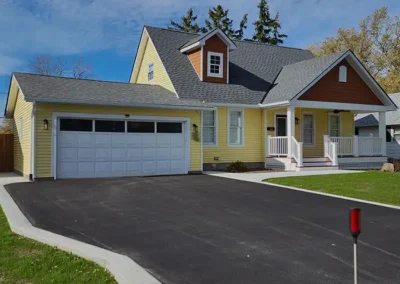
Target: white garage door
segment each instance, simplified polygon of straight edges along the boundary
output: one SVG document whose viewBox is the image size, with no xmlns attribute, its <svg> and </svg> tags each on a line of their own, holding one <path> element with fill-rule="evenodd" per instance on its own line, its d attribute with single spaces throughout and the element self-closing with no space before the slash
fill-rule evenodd
<svg viewBox="0 0 400 284">
<path fill-rule="evenodd" d="M 57 178 L 102 177 L 178 174 L 187 173 L 185 159 L 189 154 L 186 146 L 184 126 L 183 122 L 130 121 L 78 119 L 60 118 L 57 139 Z"/>
</svg>

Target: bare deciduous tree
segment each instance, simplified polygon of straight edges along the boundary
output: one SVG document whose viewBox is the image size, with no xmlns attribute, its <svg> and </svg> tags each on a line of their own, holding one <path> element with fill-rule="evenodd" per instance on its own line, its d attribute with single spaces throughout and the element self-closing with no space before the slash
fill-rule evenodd
<svg viewBox="0 0 400 284">
<path fill-rule="evenodd" d="M 12 132 L 13 125 L 12 124 L 12 120 L 10 119 L 0 118 L 0 134 L 11 134 Z"/>
<path fill-rule="evenodd" d="M 32 72 L 43 75 L 56 76 L 60 77 L 71 73 L 74 78 L 83 79 L 87 79 L 93 77 L 93 73 L 91 65 L 85 63 L 83 57 L 80 57 L 74 64 L 73 62 L 72 68 L 68 68 L 65 63 L 63 57 L 53 57 L 49 55 L 40 55 L 31 60 L 29 63 Z"/>
</svg>

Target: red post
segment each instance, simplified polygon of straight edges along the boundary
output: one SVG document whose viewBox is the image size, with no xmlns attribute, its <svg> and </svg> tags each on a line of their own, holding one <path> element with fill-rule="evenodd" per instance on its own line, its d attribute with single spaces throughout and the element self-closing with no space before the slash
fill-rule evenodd
<svg viewBox="0 0 400 284">
<path fill-rule="evenodd" d="M 357 239 L 361 231 L 361 212 L 360 208 L 350 208 L 349 218 L 349 222 L 350 232 L 353 237 L 354 242 L 353 249 L 354 247 L 353 253 L 354 251 L 354 284 L 357 284 Z"/>
</svg>

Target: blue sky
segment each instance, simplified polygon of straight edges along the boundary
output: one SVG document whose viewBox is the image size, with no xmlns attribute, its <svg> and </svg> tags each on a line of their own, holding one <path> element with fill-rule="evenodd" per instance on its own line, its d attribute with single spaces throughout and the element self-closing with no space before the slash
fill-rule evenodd
<svg viewBox="0 0 400 284">
<path fill-rule="evenodd" d="M 203 0 L 151 0 L 145 1 L 129 0 L 0 0 L 0 118 L 3 113 L 11 72 L 15 71 L 30 72 L 28 61 L 37 55 L 46 54 L 65 57 L 66 61 L 72 61 L 81 56 L 93 66 L 96 79 L 122 81 L 128 81 L 141 31 L 144 24 L 163 27 L 167 26 L 170 19 L 178 20 L 191 6 L 199 17 L 198 22 L 202 24 L 209 8 L 218 4 L 230 10 L 230 16 L 238 24 L 243 14 L 248 12 L 250 24 L 257 18 L 257 0 L 223 0 L 219 1 Z M 360 20 L 382 6 L 388 6 L 391 15 L 400 15 L 400 2 L 395 0 L 271 0 L 269 2 L 272 14 L 279 12 L 283 30 L 289 36 L 284 45 L 301 48 L 334 34 L 338 27 L 356 27 Z M 245 35 L 252 36 L 251 24 Z"/>
</svg>

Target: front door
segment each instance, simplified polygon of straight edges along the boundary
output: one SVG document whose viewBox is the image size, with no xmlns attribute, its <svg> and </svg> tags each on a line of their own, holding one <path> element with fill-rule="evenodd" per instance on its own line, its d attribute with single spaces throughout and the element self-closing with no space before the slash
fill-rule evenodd
<svg viewBox="0 0 400 284">
<path fill-rule="evenodd" d="M 287 116 L 285 115 L 276 115 L 276 123 L 275 121 L 276 129 L 275 136 L 287 136 Z"/>
</svg>

